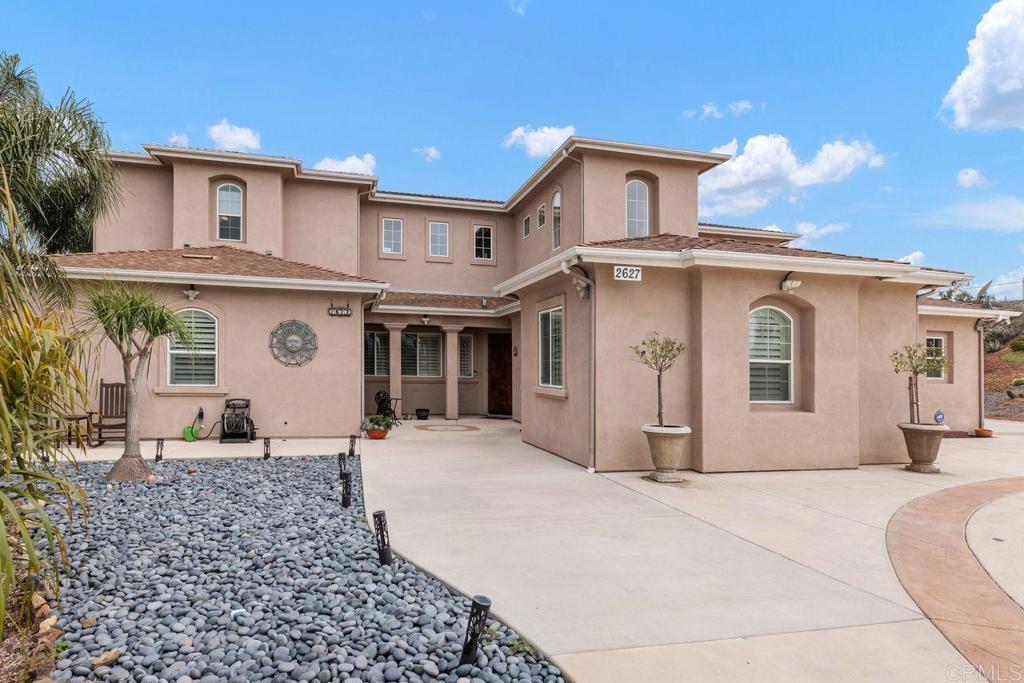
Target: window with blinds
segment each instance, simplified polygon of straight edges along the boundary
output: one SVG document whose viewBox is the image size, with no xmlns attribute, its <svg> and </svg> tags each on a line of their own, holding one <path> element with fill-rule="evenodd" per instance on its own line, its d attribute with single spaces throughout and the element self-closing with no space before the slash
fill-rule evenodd
<svg viewBox="0 0 1024 683">
<path fill-rule="evenodd" d="M 389 349 L 388 332 L 364 332 L 364 374 L 368 376 L 389 376 Z"/>
<path fill-rule="evenodd" d="M 169 343 L 169 385 L 213 386 L 217 385 L 217 359 L 218 337 L 217 321 L 210 313 L 197 309 L 184 309 L 175 314 L 185 322 L 191 332 L 192 344 L 190 348 L 180 344 L 178 340 L 172 337 Z"/>
<path fill-rule="evenodd" d="M 540 386 L 561 388 L 563 384 L 562 369 L 563 365 L 562 342 L 562 325 L 563 309 L 559 307 L 540 312 L 538 322 L 540 359 L 539 382 Z"/>
<path fill-rule="evenodd" d="M 402 335 L 401 352 L 402 376 L 419 377 L 442 377 L 442 343 L 440 334 L 406 333 Z"/>
<path fill-rule="evenodd" d="M 761 307 L 749 313 L 749 401 L 757 403 L 787 403 L 792 401 L 792 320 L 785 312 L 773 307 Z"/>
<path fill-rule="evenodd" d="M 458 350 L 459 366 L 459 377 L 464 378 L 474 378 L 473 348 L 473 335 L 459 335 L 459 346 Z"/>
</svg>

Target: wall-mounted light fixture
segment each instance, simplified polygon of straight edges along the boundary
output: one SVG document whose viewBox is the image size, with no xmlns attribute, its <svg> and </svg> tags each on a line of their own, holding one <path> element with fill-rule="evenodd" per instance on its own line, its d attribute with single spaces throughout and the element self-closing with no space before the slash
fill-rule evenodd
<svg viewBox="0 0 1024 683">
<path fill-rule="evenodd" d="M 190 284 L 188 289 L 184 290 L 183 289 L 183 293 L 190 301 L 194 301 L 199 295 L 199 291 L 195 288 L 194 284 Z"/>
<path fill-rule="evenodd" d="M 793 272 L 791 271 L 784 278 L 780 285 L 780 290 L 784 292 L 791 293 L 798 289 L 802 284 L 801 280 L 792 279 Z"/>
<path fill-rule="evenodd" d="M 425 315 L 421 316 L 421 321 L 423 325 L 428 325 L 430 321 L 430 317 L 428 315 Z"/>
</svg>

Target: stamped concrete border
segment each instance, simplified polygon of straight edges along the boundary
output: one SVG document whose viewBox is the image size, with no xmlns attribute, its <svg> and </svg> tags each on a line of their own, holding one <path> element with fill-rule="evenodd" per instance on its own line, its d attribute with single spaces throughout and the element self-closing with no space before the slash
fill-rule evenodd
<svg viewBox="0 0 1024 683">
<path fill-rule="evenodd" d="M 1024 477 L 997 479 L 954 487 L 915 499 L 900 509 L 890 520 L 886 530 L 887 549 L 900 582 L 922 611 L 960 653 L 990 680 L 1010 680 L 1011 672 L 1024 672 L 1024 609 L 1007 595 L 986 571 L 969 547 L 966 538 L 966 527 L 971 517 L 978 509 L 999 498 L 1024 491 Z"/>
</svg>

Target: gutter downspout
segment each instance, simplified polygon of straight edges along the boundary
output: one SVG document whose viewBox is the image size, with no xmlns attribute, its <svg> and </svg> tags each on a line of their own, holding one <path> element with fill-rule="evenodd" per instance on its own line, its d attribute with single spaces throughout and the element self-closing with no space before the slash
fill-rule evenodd
<svg viewBox="0 0 1024 683">
<path fill-rule="evenodd" d="M 588 441 L 588 472 L 596 473 L 596 389 L 595 385 L 596 373 L 596 283 L 579 264 L 581 260 L 578 256 L 576 260 L 571 266 L 567 260 L 560 263 L 561 272 L 571 277 L 574 281 L 581 282 L 588 288 L 590 305 L 590 320 L 589 324 L 590 344 L 589 372 Z M 574 271 L 570 268 L 574 268 L 581 272 Z"/>
<path fill-rule="evenodd" d="M 567 263 L 563 261 L 561 267 L 563 272 L 586 283 L 590 289 L 590 319 L 589 323 L 590 331 L 589 388 L 589 423 L 588 446 L 589 465 L 588 472 L 596 473 L 596 282 L 585 274 L 585 270 L 577 265 L 583 260 L 577 256 L 577 262 L 573 265 L 579 268 L 585 275 L 580 275 L 570 271 Z M 579 183 L 580 205 L 580 244 L 585 244 L 585 200 L 584 165 L 583 160 L 572 156 L 563 147 L 562 154 L 563 158 L 573 161 L 579 165 L 580 177 Z"/>
</svg>

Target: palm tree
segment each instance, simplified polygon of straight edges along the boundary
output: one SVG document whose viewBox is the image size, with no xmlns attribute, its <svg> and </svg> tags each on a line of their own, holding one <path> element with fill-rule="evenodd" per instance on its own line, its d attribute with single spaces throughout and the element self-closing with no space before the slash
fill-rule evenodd
<svg viewBox="0 0 1024 683">
<path fill-rule="evenodd" d="M 6 170 L 11 194 L 25 228 L 31 234 L 34 248 L 50 252 L 90 251 L 92 247 L 92 228 L 98 217 L 113 206 L 119 195 L 117 176 L 109 156 L 110 141 L 101 121 L 95 115 L 89 102 L 78 98 L 69 89 L 57 104 L 46 103 L 32 69 L 22 66 L 19 55 L 0 53 L 0 165 Z M 5 216 L 0 214 L 0 232 L 6 231 Z"/>
<path fill-rule="evenodd" d="M 124 453 L 107 475 L 109 481 L 141 480 L 152 474 L 141 456 L 139 431 L 138 398 L 145 379 L 154 345 L 160 338 L 171 337 L 188 348 L 192 344 L 190 331 L 185 322 L 168 307 L 156 299 L 152 291 L 142 286 L 112 281 L 106 281 L 86 293 L 87 318 L 91 325 L 101 330 L 108 340 L 113 343 L 121 357 L 126 388 L 126 424 Z"/>
</svg>

